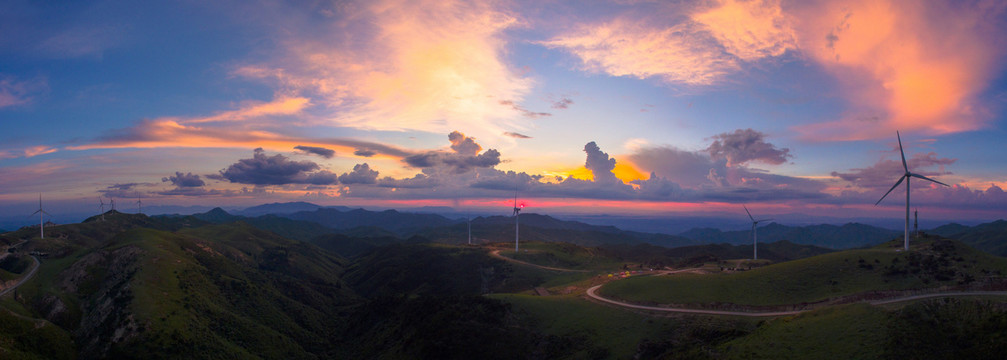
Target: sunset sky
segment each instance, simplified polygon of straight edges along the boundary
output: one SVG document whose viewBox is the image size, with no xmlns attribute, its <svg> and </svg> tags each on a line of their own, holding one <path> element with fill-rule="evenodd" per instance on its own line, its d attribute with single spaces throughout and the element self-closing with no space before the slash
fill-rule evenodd
<svg viewBox="0 0 1007 360">
<path fill-rule="evenodd" d="M 37 208 L 39 193 L 54 212 L 97 213 L 98 196 L 132 204 L 141 195 L 145 206 L 248 206 L 272 202 L 307 201 L 322 205 L 408 208 L 426 205 L 508 212 L 515 192 L 532 212 L 682 215 L 743 213 L 741 203 L 766 215 L 813 213 L 838 217 L 900 217 L 905 209 L 902 186 L 877 206 L 873 205 L 903 173 L 895 131 L 900 131 L 910 170 L 952 185 L 948 188 L 913 180 L 913 204 L 931 216 L 952 220 L 1007 218 L 1007 11 L 1005 1 L 416 1 L 85 1 L 45 2 L 12 0 L 0 9 L 0 216 L 25 216 Z"/>
</svg>

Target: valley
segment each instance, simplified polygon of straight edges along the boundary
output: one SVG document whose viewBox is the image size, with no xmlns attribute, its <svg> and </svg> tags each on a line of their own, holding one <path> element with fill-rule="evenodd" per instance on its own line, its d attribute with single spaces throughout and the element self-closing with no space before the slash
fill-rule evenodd
<svg viewBox="0 0 1007 360">
<path fill-rule="evenodd" d="M 923 309 L 945 317 L 931 326 L 949 335 L 979 337 L 976 341 L 944 345 L 949 354 L 969 354 L 1006 331 L 1000 321 L 1007 318 L 1007 259 L 972 248 L 964 242 L 937 235 L 922 236 L 907 253 L 900 250 L 900 238 L 854 249 L 840 250 L 781 241 L 760 244 L 760 261 L 747 260 L 752 246 L 692 243 L 661 235 L 650 235 L 532 216 L 522 224 L 520 250 L 514 253 L 513 228 L 501 219 L 473 220 L 472 245 L 468 245 L 465 224 L 402 213 L 353 213 L 363 226 L 350 221 L 322 223 L 272 214 L 244 217 L 216 209 L 191 216 L 153 216 L 108 212 L 80 223 L 54 226 L 40 239 L 31 227 L 0 234 L 0 246 L 11 249 L 0 263 L 6 293 L 0 296 L 0 351 L 8 358 L 124 358 L 231 357 L 267 359 L 368 358 L 612 359 L 637 358 L 777 358 L 815 354 L 821 346 L 842 357 L 883 358 L 906 353 L 904 334 L 915 332 L 913 314 Z M 934 346 L 920 337 L 908 340 L 912 346 Z M 387 229 L 377 226 L 384 220 L 399 224 Z M 813 346 L 809 341 L 831 336 L 830 340 Z M 642 240 L 688 246 L 658 246 Z M 982 334 L 972 332 L 976 326 L 990 331 Z M 791 336 L 798 327 L 807 336 Z"/>
</svg>

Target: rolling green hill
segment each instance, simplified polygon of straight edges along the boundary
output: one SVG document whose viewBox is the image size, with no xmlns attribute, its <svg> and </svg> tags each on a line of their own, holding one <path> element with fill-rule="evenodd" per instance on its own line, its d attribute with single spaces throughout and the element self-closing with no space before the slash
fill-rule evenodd
<svg viewBox="0 0 1007 360">
<path fill-rule="evenodd" d="M 632 278 L 614 282 L 601 288 L 601 295 L 637 302 L 687 304 L 725 303 L 758 306 L 766 306 L 813 302 L 871 291 L 915 289 L 949 285 L 967 284 L 994 274 L 1000 275 L 1007 274 L 1007 259 L 982 253 L 959 242 L 947 240 L 930 240 L 916 243 L 909 253 L 895 251 L 900 245 L 895 241 L 873 248 L 836 252 L 772 265 L 743 272 L 714 274 Z"/>
<path fill-rule="evenodd" d="M 29 240 L 29 248 L 53 250 L 53 254 L 40 268 L 38 275 L 18 290 L 18 298 L 32 317 L 41 317 L 70 332 L 82 357 L 147 358 L 189 356 L 211 358 L 223 355 L 250 358 L 324 358 L 336 355 L 343 325 L 339 313 L 360 300 L 340 279 L 345 265 L 344 260 L 311 245 L 286 239 L 242 223 L 211 225 L 171 232 L 140 226 L 165 227 L 140 215 L 106 214 L 105 221 L 58 226 L 50 238 Z"/>
<path fill-rule="evenodd" d="M 960 232 L 947 237 L 959 240 L 982 251 L 1001 256 L 1007 256 L 1007 221 L 1003 220 L 999 220 L 994 222 L 982 224 L 973 227 L 962 229 L 956 229 Z"/>
</svg>

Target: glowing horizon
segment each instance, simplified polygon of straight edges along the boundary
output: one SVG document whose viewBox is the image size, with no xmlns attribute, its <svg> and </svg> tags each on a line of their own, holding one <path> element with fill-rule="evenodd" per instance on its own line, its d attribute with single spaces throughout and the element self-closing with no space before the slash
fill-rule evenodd
<svg viewBox="0 0 1007 360">
<path fill-rule="evenodd" d="M 998 219 L 1007 214 L 1007 157 L 999 153 L 1007 126 L 1007 4 L 954 2 L 725 0 L 709 2 L 641 2 L 421 1 L 382 0 L 294 6 L 281 1 L 150 5 L 106 1 L 80 5 L 57 17 L 41 4 L 12 4 L 11 15 L 0 15 L 9 36 L 0 44 L 0 216 L 18 214 L 42 192 L 53 201 L 84 209 L 93 197 L 138 195 L 153 204 L 247 206 L 270 202 L 309 201 L 323 205 L 362 204 L 379 207 L 466 203 L 485 205 L 519 191 L 532 208 L 623 214 L 720 214 L 750 203 L 767 215 L 818 210 L 846 219 L 862 214 L 886 216 L 893 204 L 872 205 L 900 172 L 895 133 L 901 131 L 911 169 L 953 186 L 912 188 L 914 203 L 951 218 Z"/>
</svg>

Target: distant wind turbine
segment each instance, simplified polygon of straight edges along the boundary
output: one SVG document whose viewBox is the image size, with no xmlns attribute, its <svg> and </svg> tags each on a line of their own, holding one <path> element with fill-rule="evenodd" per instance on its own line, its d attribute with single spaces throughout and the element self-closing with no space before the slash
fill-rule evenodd
<svg viewBox="0 0 1007 360">
<path fill-rule="evenodd" d="M 101 198 L 100 196 L 98 197 L 99 201 L 99 207 L 101 212 L 100 217 L 101 215 L 101 220 L 104 221 L 104 210 L 105 204 Z"/>
<path fill-rule="evenodd" d="M 756 227 L 759 222 L 762 222 L 771 220 L 773 219 L 765 219 L 755 220 L 749 211 L 746 206 L 742 205 L 746 211 L 746 212 L 752 221 L 752 225 L 753 247 L 753 260 L 757 260 L 757 232 Z"/>
<path fill-rule="evenodd" d="M 42 202 L 41 193 L 39 195 L 39 208 L 33 213 L 31 215 L 38 213 L 40 217 L 40 238 L 44 238 L 44 229 L 43 214 L 48 215 L 51 217 L 52 215 L 43 210 L 42 206 Z"/>
<path fill-rule="evenodd" d="M 517 194 L 515 194 L 513 211 L 513 215 L 515 218 L 515 252 L 519 252 L 519 214 L 524 206 L 523 204 L 519 208 L 516 201 L 517 199 Z"/>
<path fill-rule="evenodd" d="M 897 135 L 901 158 L 904 170 L 904 173 L 890 190 L 883 195 L 881 199 L 876 202 L 876 206 L 891 192 L 904 181 L 906 182 L 906 214 L 904 240 L 904 250 L 909 251 L 909 241 L 910 189 L 910 178 L 914 177 L 922 179 L 946 186 L 948 185 L 921 175 L 910 172 L 908 168 L 900 138 L 900 135 L 897 131 Z"/>
</svg>

